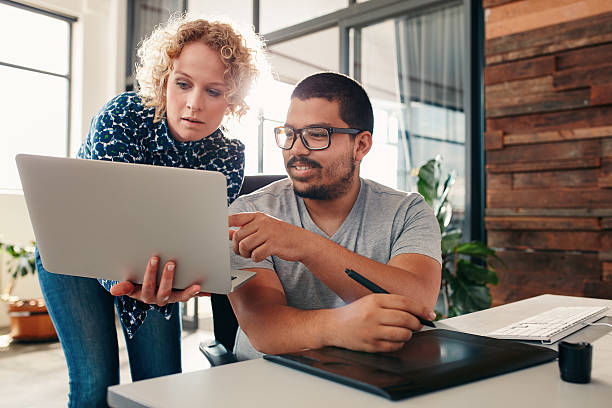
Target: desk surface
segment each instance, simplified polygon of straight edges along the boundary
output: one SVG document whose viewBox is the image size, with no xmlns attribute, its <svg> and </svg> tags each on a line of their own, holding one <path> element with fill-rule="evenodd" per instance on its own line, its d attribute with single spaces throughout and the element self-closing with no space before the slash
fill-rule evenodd
<svg viewBox="0 0 612 408">
<path fill-rule="evenodd" d="M 587 341 L 593 344 L 593 363 L 591 384 L 582 385 L 567 383 L 560 379 L 558 365 L 554 362 L 396 402 L 261 359 L 252 360 L 189 373 L 173 375 L 108 388 L 108 403 L 115 408 L 218 406 L 251 408 L 260 406 L 285 408 L 342 407 L 360 408 L 383 407 L 472 407 L 476 406 L 517 407 L 609 407 L 612 400 L 612 329 L 607 326 L 589 326 L 565 338 L 569 342 Z M 557 306 L 580 306 L 609 305 L 608 316 L 599 321 L 612 324 L 612 300 L 607 300 L 548 295 L 543 295 L 478 312 L 436 322 L 437 327 L 483 335 L 494 330 Z"/>
</svg>

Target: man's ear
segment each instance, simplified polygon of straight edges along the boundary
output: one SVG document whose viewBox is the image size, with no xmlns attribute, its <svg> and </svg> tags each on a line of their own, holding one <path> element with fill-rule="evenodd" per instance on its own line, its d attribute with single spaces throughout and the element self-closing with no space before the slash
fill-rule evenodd
<svg viewBox="0 0 612 408">
<path fill-rule="evenodd" d="M 364 156 L 368 153 L 372 146 L 372 134 L 368 131 L 363 131 L 355 136 L 354 151 L 354 159 L 359 162 L 363 159 Z"/>
</svg>

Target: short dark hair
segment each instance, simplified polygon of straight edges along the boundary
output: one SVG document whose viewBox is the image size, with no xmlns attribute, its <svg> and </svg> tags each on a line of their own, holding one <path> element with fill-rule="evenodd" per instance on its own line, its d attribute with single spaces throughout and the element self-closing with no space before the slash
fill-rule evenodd
<svg viewBox="0 0 612 408">
<path fill-rule="evenodd" d="M 321 98 L 339 102 L 340 116 L 350 127 L 366 131 L 373 132 L 373 124 L 374 120 L 372 107 L 368 95 L 360 84 L 352 78 L 342 74 L 330 72 L 321 72 L 309 76 L 300 81 L 292 92 L 291 98 L 296 98 L 303 100 L 314 98 Z"/>
</svg>

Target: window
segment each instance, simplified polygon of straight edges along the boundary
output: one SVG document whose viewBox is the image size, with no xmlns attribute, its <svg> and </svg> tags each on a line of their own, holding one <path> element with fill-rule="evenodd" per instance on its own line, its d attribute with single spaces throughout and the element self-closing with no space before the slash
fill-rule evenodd
<svg viewBox="0 0 612 408">
<path fill-rule="evenodd" d="M 14 158 L 17 153 L 26 153 L 59 156 L 67 156 L 69 147 L 69 129 L 71 73 L 70 69 L 71 51 L 71 27 L 72 19 L 11 2 L 0 2 L 0 36 L 3 40 L 0 50 L 0 87 L 4 96 L 0 100 L 0 111 L 3 117 L 3 128 L 0 134 L 0 190 L 20 190 L 21 186 Z"/>
<path fill-rule="evenodd" d="M 339 34 L 338 27 L 328 29 L 324 30 L 272 45 L 268 47 L 269 60 L 274 72 L 281 81 L 294 85 L 303 78 L 311 74 L 322 71 L 338 71 Z"/>
<path fill-rule="evenodd" d="M 153 30 L 156 25 L 166 23 L 172 14 L 178 12 L 182 12 L 186 9 L 185 4 L 185 0 L 133 0 L 128 2 L 128 19 L 127 42 L 126 69 L 126 90 L 134 90 L 135 84 L 135 65 L 137 61 L 137 57 L 136 53 L 139 45 Z"/>
<path fill-rule="evenodd" d="M 278 80 L 260 93 L 266 99 L 236 134 L 246 145 L 246 173 L 284 173 L 280 152 L 274 145 L 272 129 L 276 124 L 284 122 L 291 89 L 302 77 L 315 72 L 328 70 L 346 73 L 362 83 L 372 102 L 375 116 L 374 145 L 361 165 L 361 175 L 400 190 L 416 191 L 416 170 L 428 160 L 440 154 L 447 170 L 456 172 L 456 180 L 450 196 L 454 211 L 453 223 L 463 224 L 465 239 L 484 239 L 482 216 L 484 205 L 482 198 L 484 164 L 482 160 L 482 107 L 479 98 L 479 59 L 482 51 L 477 28 L 483 24 L 481 5 L 465 0 L 388 1 L 384 0 L 342 0 L 305 2 L 298 7 L 279 0 L 261 0 L 253 2 L 254 21 L 266 41 L 273 73 Z"/>
<path fill-rule="evenodd" d="M 362 176 L 405 191 L 416 191 L 416 176 L 418 168 L 437 155 L 442 156 L 444 168 L 455 172 L 457 177 L 450 196 L 454 213 L 453 222 L 461 223 L 464 217 L 465 203 L 465 150 L 464 75 L 466 59 L 466 49 L 464 33 L 464 5 L 460 4 L 415 15 L 400 15 L 372 25 L 353 29 L 352 41 L 354 60 L 351 73 L 360 75 L 360 79 L 371 99 L 375 113 L 374 146 L 362 164 Z"/>
<path fill-rule="evenodd" d="M 316 0 L 288 2 L 285 0 L 260 0 L 260 10 L 259 12 L 262 32 L 267 33 L 301 23 L 346 7 L 350 2 L 347 0 Z"/>
</svg>

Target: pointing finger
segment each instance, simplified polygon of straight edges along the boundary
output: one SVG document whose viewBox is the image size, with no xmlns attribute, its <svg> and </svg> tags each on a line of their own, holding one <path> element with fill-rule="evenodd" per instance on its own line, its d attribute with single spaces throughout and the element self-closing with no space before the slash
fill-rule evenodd
<svg viewBox="0 0 612 408">
<path fill-rule="evenodd" d="M 246 212 L 244 213 L 237 213 L 229 216 L 228 219 L 228 225 L 231 227 L 240 227 L 252 221 L 256 214 L 257 213 L 250 212 Z"/>
</svg>

